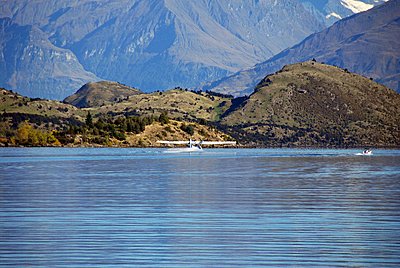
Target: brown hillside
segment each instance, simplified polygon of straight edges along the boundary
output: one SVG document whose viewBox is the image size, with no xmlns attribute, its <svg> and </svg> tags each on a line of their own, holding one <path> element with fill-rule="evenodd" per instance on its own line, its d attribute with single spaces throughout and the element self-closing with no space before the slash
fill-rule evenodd
<svg viewBox="0 0 400 268">
<path fill-rule="evenodd" d="M 132 96 L 128 99 L 94 109 L 96 112 L 105 114 L 108 113 L 123 113 L 143 115 L 158 115 L 163 112 L 167 112 L 171 118 L 186 120 L 190 120 L 203 119 L 209 121 L 217 121 L 220 117 L 229 107 L 231 103 L 231 98 L 220 96 L 216 96 L 204 92 L 198 93 L 180 89 L 175 89 L 162 92 L 156 92 L 148 94 L 143 94 Z"/>
<path fill-rule="evenodd" d="M 224 116 L 222 123 L 231 132 L 237 132 L 236 137 L 247 140 L 252 140 L 258 144 L 268 145 L 335 146 L 400 146 L 400 95 L 394 91 L 374 82 L 369 79 L 332 66 L 310 61 L 302 63 L 287 66 L 273 75 L 268 76 L 261 81 L 252 95 L 232 111 Z"/>
<path fill-rule="evenodd" d="M 48 117 L 59 117 L 64 118 L 75 117 L 79 120 L 83 120 L 86 113 L 82 111 L 74 106 L 57 101 L 52 100 L 48 100 L 37 98 L 32 98 L 26 97 L 3 88 L 0 88 L 0 109 L 1 113 L 19 113 L 32 115 L 36 115 Z"/>
<path fill-rule="evenodd" d="M 172 120 L 167 124 L 161 124 L 156 122 L 151 125 L 147 126 L 144 132 L 139 134 L 133 135 L 129 135 L 126 140 L 129 146 L 140 147 L 160 147 L 165 146 L 158 143 L 157 144 L 157 140 L 168 140 L 172 141 L 177 140 L 190 140 L 188 139 L 197 140 L 224 141 L 233 140 L 230 136 L 223 133 L 214 128 L 207 126 L 202 125 L 195 123 L 188 123 Z M 193 135 L 191 135 L 182 130 L 182 125 L 190 126 L 193 127 L 194 131 Z"/>
<path fill-rule="evenodd" d="M 66 98 L 64 102 L 68 103 L 80 108 L 89 107 L 97 107 L 120 101 L 124 99 L 129 99 L 130 96 L 134 96 L 142 93 L 140 90 L 123 85 L 117 82 L 107 81 L 102 81 L 100 82 L 96 82 L 88 83 L 83 86 L 74 94 Z"/>
</svg>

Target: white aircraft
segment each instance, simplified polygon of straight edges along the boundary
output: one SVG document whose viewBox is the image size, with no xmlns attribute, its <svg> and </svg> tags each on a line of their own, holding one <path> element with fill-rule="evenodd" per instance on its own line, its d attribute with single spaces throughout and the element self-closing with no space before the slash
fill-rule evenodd
<svg viewBox="0 0 400 268">
<path fill-rule="evenodd" d="M 201 151 L 202 149 L 202 145 L 236 145 L 236 141 L 194 141 L 191 139 L 188 141 L 157 141 L 157 143 L 173 145 L 186 145 L 189 147 L 185 148 L 181 148 L 177 150 L 181 151 L 189 152 L 194 151 Z"/>
</svg>

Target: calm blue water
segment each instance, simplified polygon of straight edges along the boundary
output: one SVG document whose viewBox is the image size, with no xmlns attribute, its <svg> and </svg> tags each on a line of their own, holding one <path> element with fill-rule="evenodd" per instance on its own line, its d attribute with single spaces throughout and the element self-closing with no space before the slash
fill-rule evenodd
<svg viewBox="0 0 400 268">
<path fill-rule="evenodd" d="M 2 148 L 0 152 L 0 266 L 85 267 L 286 267 L 400 267 L 400 150 L 375 150 L 373 156 L 356 156 L 357 150 L 225 149 L 209 149 L 199 153 L 166 153 L 160 149 L 88 149 L 44 148 Z"/>
</svg>

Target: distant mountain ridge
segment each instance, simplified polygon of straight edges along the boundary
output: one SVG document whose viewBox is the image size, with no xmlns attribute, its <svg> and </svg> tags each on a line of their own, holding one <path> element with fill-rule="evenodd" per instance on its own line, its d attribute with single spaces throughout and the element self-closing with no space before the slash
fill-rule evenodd
<svg viewBox="0 0 400 268">
<path fill-rule="evenodd" d="M 337 21 L 345 18 L 354 14 L 366 11 L 372 8 L 377 5 L 387 2 L 389 0 L 340 0 L 342 1 L 334 0 L 299 0 L 316 15 L 321 17 L 321 21 L 325 22 L 327 26 L 330 26 Z"/>
<path fill-rule="evenodd" d="M 226 75 L 267 58 L 311 33 L 323 28 L 322 24 L 309 15 L 303 7 L 295 1 L 287 0 L 276 2 L 270 0 L 241 2 L 237 1 L 193 1 L 170 0 L 166 1 L 139 1 L 127 12 L 120 15 L 75 44 L 72 48 L 86 68 L 102 77 L 138 87 L 145 91 L 164 89 L 178 86 L 191 87 L 212 79 Z M 291 21 L 286 18 L 289 14 L 297 14 Z M 275 22 L 271 23 L 273 17 Z"/>
<path fill-rule="evenodd" d="M 11 19 L 4 18 L 0 20 L 0 46 L 2 50 L 0 54 L 0 87 L 17 88 L 21 94 L 28 96 L 32 96 L 44 98 L 59 99 L 60 97 L 71 93 L 71 88 L 76 88 L 89 81 L 95 81 L 100 79 L 93 74 L 87 72 L 79 62 L 74 53 L 67 49 L 60 48 L 55 46 L 48 41 L 47 35 L 35 26 L 23 26 L 13 23 Z"/>
<path fill-rule="evenodd" d="M 250 94 L 257 83 L 266 75 L 276 71 L 288 64 L 309 60 L 314 58 L 318 61 L 338 66 L 374 79 L 396 90 L 400 91 L 400 0 L 392 0 L 384 4 L 367 11 L 342 20 L 327 29 L 312 35 L 291 48 L 287 49 L 266 61 L 246 70 L 241 71 L 231 76 L 218 80 L 203 87 L 203 89 L 212 90 L 219 92 L 240 95 Z"/>
<path fill-rule="evenodd" d="M 23 61 L 21 54 L 2 49 L 3 54 L 14 53 L 0 59 L 0 64 L 7 66 L 8 77 L 1 77 L 0 85 L 16 90 L 22 90 L 25 95 L 62 99 L 76 91 L 82 84 L 92 81 L 107 80 L 117 81 L 147 91 L 171 88 L 176 86 L 189 87 L 196 86 L 206 81 L 212 81 L 253 65 L 270 57 L 282 50 L 298 42 L 310 34 L 322 30 L 326 25 L 324 9 L 320 11 L 315 5 L 316 1 L 312 1 L 314 8 L 304 2 L 295 0 L 253 0 L 249 1 L 229 0 L 214 1 L 206 0 L 193 1 L 175 0 L 115 0 L 103 1 L 83 0 L 79 1 L 59 0 L 17 0 L 3 1 L 0 7 L 0 17 L 10 17 L 13 24 L 23 27 L 28 26 L 34 27 L 43 44 L 52 42 L 52 49 L 66 55 L 71 55 L 71 60 L 65 64 L 47 56 L 42 58 L 40 50 L 31 50 L 29 64 L 14 65 L 13 62 Z M 29 45 L 21 41 L 14 49 L 20 51 L 29 50 Z M 11 36 L 17 36 L 21 34 L 17 28 L 8 28 L 7 33 Z M 56 70 L 62 70 L 67 75 L 72 75 L 69 79 Z"/>
</svg>

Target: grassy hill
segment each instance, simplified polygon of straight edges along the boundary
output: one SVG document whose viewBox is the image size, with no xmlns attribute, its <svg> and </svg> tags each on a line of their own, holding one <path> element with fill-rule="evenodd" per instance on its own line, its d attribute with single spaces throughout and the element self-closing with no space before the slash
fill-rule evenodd
<svg viewBox="0 0 400 268">
<path fill-rule="evenodd" d="M 162 92 L 157 92 L 132 96 L 126 99 L 102 106 L 93 108 L 92 110 L 97 113 L 104 114 L 125 114 L 148 115 L 155 115 L 157 116 L 163 112 L 166 112 L 172 118 L 189 121 L 197 120 L 218 121 L 223 113 L 230 107 L 232 98 L 224 95 L 202 92 L 194 92 L 178 88 Z"/>
<path fill-rule="evenodd" d="M 53 135 L 53 131 L 60 131 L 70 125 L 80 125 L 85 118 L 86 112 L 79 109 L 71 105 L 62 103 L 57 101 L 46 100 L 37 98 L 31 98 L 25 97 L 11 91 L 4 89 L 0 89 L 0 145 L 27 145 L 44 146 L 61 145 Z"/>
<path fill-rule="evenodd" d="M 364 146 L 381 147 L 400 146 L 400 94 L 369 79 L 336 67 L 311 61 L 286 66 L 281 70 L 264 78 L 249 97 L 233 98 L 229 96 L 211 92 L 197 92 L 176 88 L 165 92 L 141 93 L 137 90 L 127 89 L 115 90 L 115 86 L 119 87 L 118 83 L 102 83 L 94 89 L 83 89 L 74 96 L 76 105 L 86 104 L 87 108 L 80 108 L 60 102 L 28 98 L 3 89 L 0 93 L 0 110 L 2 114 L 0 125 L 0 137 L 10 142 L 11 137 L 17 137 L 21 123 L 27 120 L 37 129 L 53 132 L 62 145 L 79 146 L 157 146 L 156 141 L 160 139 L 169 140 L 182 140 L 193 139 L 221 141 L 235 139 L 245 146 L 290 146 L 355 147 Z M 116 95 L 126 91 L 134 94 L 125 96 Z"/>
<path fill-rule="evenodd" d="M 317 146 L 398 146 L 400 142 L 400 95 L 395 92 L 367 78 L 349 72 L 340 68 L 311 61 L 289 65 L 276 73 L 265 77 L 257 86 L 253 94 L 229 110 L 223 117 L 221 123 L 227 132 L 244 142 L 252 142 L 257 144 L 275 146 L 284 145 Z"/>
<path fill-rule="evenodd" d="M 116 82 L 108 81 L 101 81 L 99 82 L 94 82 L 88 83 L 83 86 L 74 94 L 64 99 L 64 103 L 68 103 L 80 108 L 89 107 L 96 107 L 116 102 L 125 99 L 129 99 L 129 97 L 137 95 L 142 93 L 140 90 L 126 86 Z"/>
<path fill-rule="evenodd" d="M 37 98 L 32 98 L 26 97 L 0 87 L 0 111 L 3 113 L 21 113 L 34 115 L 38 115 L 50 117 L 56 117 L 67 118 L 75 116 L 79 117 L 80 120 L 83 120 L 85 113 L 75 106 L 52 100 L 48 100 Z"/>
<path fill-rule="evenodd" d="M 34 99 L 22 96 L 6 89 L 0 89 L 0 145 L 50 146 L 55 145 L 78 146 L 124 146 L 144 147 L 160 146 L 155 142 L 160 139 L 175 140 L 190 140 L 188 139 L 222 141 L 232 139 L 229 135 L 225 134 L 211 126 L 203 125 L 195 122 L 199 120 L 203 123 L 217 117 L 225 111 L 220 104 L 223 99 L 229 102 L 229 98 L 219 97 L 204 93 L 196 93 L 179 89 L 173 90 L 163 93 L 142 94 L 132 95 L 124 99 L 109 99 L 105 101 L 113 104 L 87 108 L 79 108 L 62 102 L 39 99 Z M 39 136 L 51 137 L 51 143 L 44 140 L 38 141 Z M 97 98 L 97 102 L 91 102 L 91 106 L 101 102 L 101 98 Z M 88 99 L 81 91 L 81 99 Z M 168 119 L 169 117 L 181 119 L 180 121 Z M 54 137 L 58 139 L 57 142 L 53 142 Z M 110 90 L 106 90 L 105 97 Z M 88 94 L 94 93 L 89 90 Z"/>
</svg>

